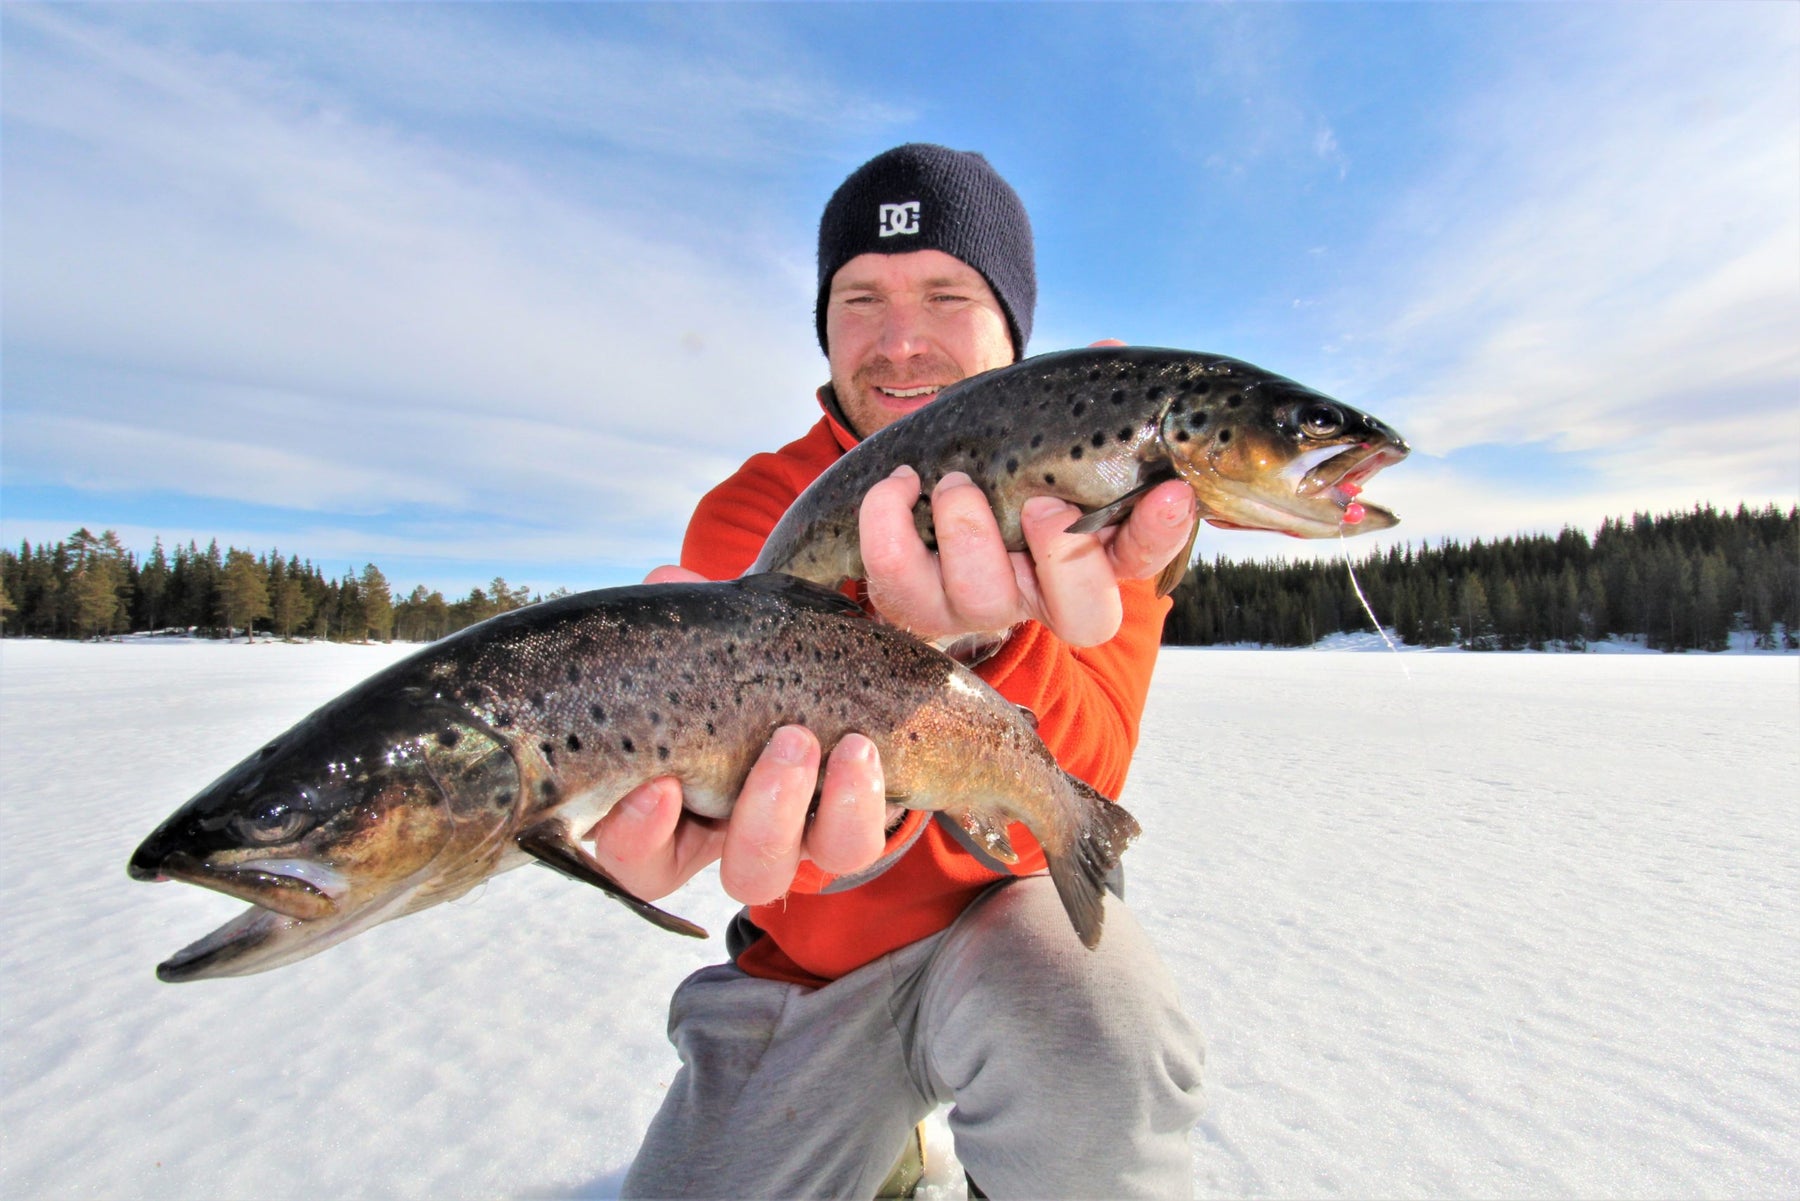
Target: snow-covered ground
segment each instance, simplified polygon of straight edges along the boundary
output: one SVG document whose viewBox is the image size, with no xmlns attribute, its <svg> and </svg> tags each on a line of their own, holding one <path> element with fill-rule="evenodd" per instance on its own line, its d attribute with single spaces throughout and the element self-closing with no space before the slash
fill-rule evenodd
<svg viewBox="0 0 1800 1201">
<path fill-rule="evenodd" d="M 1130 903 L 1158 938 L 1209 1038 L 1210 1113 L 1193 1138 L 1201 1194 L 1297 1196 L 1800 1196 L 1800 657 L 1183 651 L 1163 655 L 1126 801 L 1147 831 L 1128 857 Z M 170 986 L 153 979 L 153 964 L 242 908 L 199 888 L 131 883 L 123 870 L 131 849 L 168 811 L 253 747 L 404 648 L 162 641 L 104 645 L 0 643 L 0 1197 L 17 1198 L 609 1197 L 676 1064 L 662 1033 L 667 994 L 722 947 L 662 935 L 600 895 L 542 870 L 517 871 L 452 904 L 382 927 L 305 962 L 256 977 Z M 669 905 L 718 931 L 732 908 L 705 877 Z"/>
</svg>

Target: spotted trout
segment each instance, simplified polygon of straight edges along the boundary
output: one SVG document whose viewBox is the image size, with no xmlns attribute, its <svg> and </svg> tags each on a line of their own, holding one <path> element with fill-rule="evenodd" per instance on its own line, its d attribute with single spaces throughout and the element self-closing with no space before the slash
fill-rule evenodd
<svg viewBox="0 0 1800 1201">
<path fill-rule="evenodd" d="M 1169 479 L 1185 479 L 1196 493 L 1201 517 L 1215 526 L 1320 538 L 1390 528 L 1399 518 L 1382 507 L 1357 499 L 1370 477 L 1408 454 L 1407 442 L 1382 422 L 1300 384 L 1233 358 L 1184 351 L 1141 347 L 1098 347 L 1041 355 L 966 379 L 944 390 L 932 403 L 876 432 L 831 466 L 805 490 L 776 525 L 751 571 L 782 571 L 829 586 L 864 576 L 857 531 L 858 508 L 867 490 L 904 464 L 919 472 L 925 498 L 943 475 L 964 471 L 986 492 L 1009 550 L 1025 549 L 1019 513 L 1028 498 L 1049 494 L 1087 511 L 1069 529 L 1089 533 L 1123 520 L 1143 494 Z M 1188 568 L 1192 542 L 1158 578 L 1159 592 L 1170 592 Z M 929 505 L 923 497 L 914 511 L 919 532 L 935 550 Z"/>
<path fill-rule="evenodd" d="M 509 612 L 446 638 L 367 679 L 257 750 L 173 813 L 135 850 L 128 873 L 141 881 L 188 881 L 252 903 L 251 909 L 158 966 L 167 982 L 255 973 L 299 960 L 383 922 L 459 896 L 495 873 L 535 860 L 604 890 L 661 927 L 704 938 L 705 931 L 634 896 L 608 876 L 580 839 L 630 789 L 657 776 L 680 779 L 686 809 L 707 818 L 724 818 L 773 730 L 788 722 L 808 726 L 827 749 L 853 730 L 869 737 L 879 750 L 891 805 L 945 812 L 1000 862 L 1015 862 L 1007 825 L 1020 822 L 1044 848 L 1056 887 L 1081 941 L 1094 947 L 1102 931 L 1101 882 L 1139 829 L 1128 813 L 1058 767 L 1025 714 L 965 668 L 908 635 L 869 619 L 844 596 L 786 576 L 770 574 L 721 583 L 647 585 L 583 593 Z"/>
</svg>

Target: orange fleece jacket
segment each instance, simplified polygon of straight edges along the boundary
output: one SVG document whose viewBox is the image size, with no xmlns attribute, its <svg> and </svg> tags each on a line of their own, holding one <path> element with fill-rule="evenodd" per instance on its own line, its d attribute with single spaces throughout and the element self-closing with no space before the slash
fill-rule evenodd
<svg viewBox="0 0 1800 1201">
<path fill-rule="evenodd" d="M 822 892 L 832 878 L 805 862 L 787 897 L 749 909 L 750 918 L 764 934 L 739 955 L 738 966 L 751 975 L 814 986 L 842 976 L 891 951 L 946 928 L 978 893 L 1001 876 L 975 859 L 946 830 L 926 813 L 910 812 L 889 840 L 890 849 L 916 840 L 886 871 L 867 882 L 840 892 Z M 1111 798 L 1119 795 L 1135 745 L 1169 600 L 1156 597 L 1152 580 L 1123 584 L 1124 618 L 1119 634 L 1101 646 L 1073 650 L 1036 622 L 1023 625 L 976 671 L 1005 697 L 1037 714 L 1039 733 L 1062 767 Z M 750 566 L 776 523 L 801 491 L 857 441 L 836 419 L 822 393 L 826 415 L 805 435 L 773 453 L 757 454 L 701 500 L 687 528 L 681 559 L 682 565 L 711 579 L 734 579 Z M 1044 853 L 1024 827 L 1014 824 L 1008 833 L 1019 858 L 1013 872 L 1023 875 L 1045 870 Z"/>
</svg>

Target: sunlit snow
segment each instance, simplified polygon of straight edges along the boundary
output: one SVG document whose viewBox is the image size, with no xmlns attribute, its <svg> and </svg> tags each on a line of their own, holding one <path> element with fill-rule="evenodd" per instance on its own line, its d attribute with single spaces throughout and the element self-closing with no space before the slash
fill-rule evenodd
<svg viewBox="0 0 1800 1201">
<path fill-rule="evenodd" d="M 1165 651 L 1125 800 L 1146 830 L 1127 857 L 1129 902 L 1159 942 L 1208 1038 L 1210 1111 L 1192 1139 L 1201 1195 L 1345 1196 L 1800 1195 L 1800 804 L 1800 656 L 1395 653 L 1377 652 Z M 0 997 L 0 1195 L 10 1198 L 610 1197 L 677 1063 L 664 1037 L 665 1000 L 682 975 L 720 956 L 729 904 L 708 875 L 666 904 L 716 932 L 707 944 L 661 934 L 597 892 L 535 868 L 498 878 L 463 900 L 381 927 L 304 962 L 250 978 L 160 985 L 153 965 L 242 909 L 241 903 L 190 886 L 134 884 L 124 873 L 130 850 L 168 811 L 264 740 L 406 648 L 141 640 L 122 644 L 0 643 Z M 938 1120 L 933 1195 L 958 1196 Z"/>
</svg>

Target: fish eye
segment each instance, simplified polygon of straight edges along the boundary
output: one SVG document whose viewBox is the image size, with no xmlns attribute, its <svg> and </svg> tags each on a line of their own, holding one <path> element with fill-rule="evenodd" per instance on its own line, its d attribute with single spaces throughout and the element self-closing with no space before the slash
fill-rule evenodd
<svg viewBox="0 0 1800 1201">
<path fill-rule="evenodd" d="M 1307 404 L 1300 409 L 1298 416 L 1300 427 L 1308 436 L 1322 438 L 1334 436 L 1343 432 L 1347 423 L 1345 413 L 1335 405 L 1320 401 Z"/>
<path fill-rule="evenodd" d="M 246 841 L 265 845 L 287 841 L 302 831 L 312 820 L 307 810 L 294 807 L 281 800 L 271 800 L 234 819 L 234 825 L 239 833 Z"/>
</svg>

